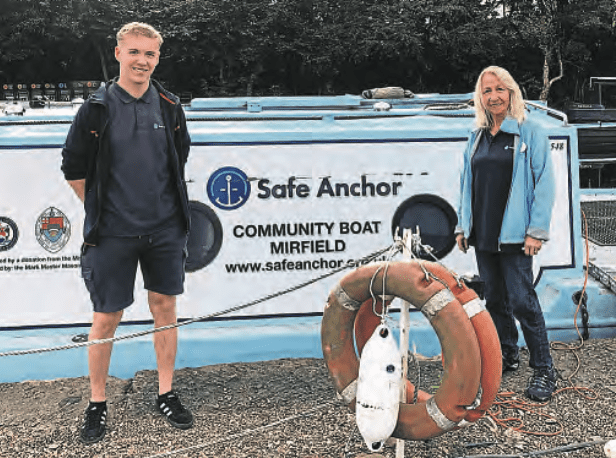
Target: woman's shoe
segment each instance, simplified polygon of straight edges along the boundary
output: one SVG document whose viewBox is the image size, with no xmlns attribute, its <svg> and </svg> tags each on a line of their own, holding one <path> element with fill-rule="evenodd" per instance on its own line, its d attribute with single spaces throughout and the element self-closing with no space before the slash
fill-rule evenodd
<svg viewBox="0 0 616 458">
<path fill-rule="evenodd" d="M 556 387 L 556 379 L 557 373 L 553 366 L 535 369 L 529 381 L 525 394 L 532 400 L 540 402 L 546 402 L 550 400 Z"/>
<path fill-rule="evenodd" d="M 503 359 L 502 365 L 502 369 L 503 373 L 508 372 L 510 372 L 518 370 L 520 366 L 519 357 L 517 356 L 504 356 Z"/>
</svg>

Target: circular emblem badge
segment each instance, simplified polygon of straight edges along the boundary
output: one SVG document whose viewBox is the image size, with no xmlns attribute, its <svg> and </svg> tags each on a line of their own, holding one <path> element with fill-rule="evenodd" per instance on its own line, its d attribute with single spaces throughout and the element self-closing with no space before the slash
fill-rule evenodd
<svg viewBox="0 0 616 458">
<path fill-rule="evenodd" d="M 210 200 L 216 207 L 225 210 L 234 210 L 244 205 L 248 199 L 251 189 L 250 183 L 245 173 L 239 169 L 232 167 L 223 167 L 214 172 L 209 178 L 207 186 L 207 193 Z"/>
<path fill-rule="evenodd" d="M 14 247 L 17 242 L 19 234 L 18 228 L 14 221 L 7 217 L 0 216 L 0 252 L 9 250 Z"/>
<path fill-rule="evenodd" d="M 71 228 L 68 218 L 59 210 L 53 207 L 49 207 L 38 218 L 35 225 L 35 231 L 36 237 L 40 245 L 48 251 L 54 253 L 60 251 L 67 243 L 70 238 Z"/>
</svg>

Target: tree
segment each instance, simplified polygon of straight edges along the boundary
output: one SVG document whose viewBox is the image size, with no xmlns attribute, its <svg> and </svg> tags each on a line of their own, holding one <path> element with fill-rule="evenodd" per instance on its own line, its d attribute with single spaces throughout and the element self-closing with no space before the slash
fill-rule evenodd
<svg viewBox="0 0 616 458">
<path fill-rule="evenodd" d="M 502 33 L 503 24 L 495 14 L 495 4 L 480 0 L 425 0 L 423 8 L 426 16 L 423 37 L 426 43 L 424 57 L 426 65 L 424 79 L 445 89 L 450 92 L 469 92 L 473 90 L 476 79 L 482 69 L 489 65 L 504 64 L 502 56 L 507 52 L 507 46 Z"/>
<path fill-rule="evenodd" d="M 515 33 L 513 37 L 522 43 L 521 49 L 539 49 L 542 55 L 541 88 L 539 94 L 539 100 L 547 101 L 554 84 L 560 81 L 570 73 L 581 71 L 585 73 L 592 66 L 589 58 L 593 53 L 592 48 L 596 45 L 586 38 L 603 34 L 612 35 L 608 28 L 606 19 L 614 9 L 613 2 L 600 0 L 538 0 L 531 2 L 523 0 L 507 1 L 509 9 L 508 20 Z"/>
<path fill-rule="evenodd" d="M 123 23 L 137 20 L 150 23 L 163 33 L 165 41 L 155 76 L 173 91 L 209 96 L 286 94 L 359 93 L 364 89 L 380 86 L 402 86 L 415 92 L 471 92 L 478 74 L 487 65 L 500 65 L 508 69 L 521 85 L 527 98 L 541 98 L 557 105 L 567 98 L 583 98 L 587 77 L 616 75 L 615 2 L 611 0 L 104 0 L 4 0 L 0 16 L 0 79 L 10 82 L 93 80 L 108 80 L 118 72 L 113 53 L 116 32 Z"/>
<path fill-rule="evenodd" d="M 31 59 L 40 57 L 47 41 L 45 16 L 41 11 L 40 3 L 30 0 L 19 1 L 15 0 L 9 0 L 3 3 L 3 7 L 0 13 L 0 50 L 0 75 L 4 75 L 8 79 L 19 79 L 19 74 L 15 67 Z"/>
</svg>

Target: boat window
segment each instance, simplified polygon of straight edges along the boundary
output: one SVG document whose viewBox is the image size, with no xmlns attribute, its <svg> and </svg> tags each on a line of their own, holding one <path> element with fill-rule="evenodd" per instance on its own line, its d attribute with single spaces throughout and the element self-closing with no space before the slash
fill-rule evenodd
<svg viewBox="0 0 616 458">
<path fill-rule="evenodd" d="M 191 229 L 187 246 L 188 255 L 185 268 L 187 272 L 195 272 L 210 264 L 216 257 L 221 248 L 223 237 L 222 225 L 219 219 L 215 213 L 210 207 L 203 203 L 198 201 L 190 201 L 191 223 Z"/>
<path fill-rule="evenodd" d="M 580 188 L 586 189 L 599 188 L 616 188 L 616 127 L 612 126 L 587 127 L 585 126 L 578 129 L 578 151 L 580 163 L 580 169 L 579 173 L 580 181 Z"/>
<path fill-rule="evenodd" d="M 581 161 L 579 174 L 580 178 L 580 188 L 588 189 L 609 188 L 616 188 L 616 163 L 610 162 L 596 162 L 586 163 Z"/>
<path fill-rule="evenodd" d="M 455 237 L 454 232 L 457 222 L 457 216 L 451 205 L 441 197 L 429 194 L 424 194 L 411 197 L 402 203 L 396 211 L 392 220 L 392 231 L 394 237 L 399 227 L 399 233 L 401 237 L 406 228 L 417 234 L 418 229 L 422 244 L 432 248 L 432 254 L 438 259 L 445 257 L 455 247 Z M 427 260 L 434 260 L 430 253 L 421 249 L 416 255 Z"/>
</svg>

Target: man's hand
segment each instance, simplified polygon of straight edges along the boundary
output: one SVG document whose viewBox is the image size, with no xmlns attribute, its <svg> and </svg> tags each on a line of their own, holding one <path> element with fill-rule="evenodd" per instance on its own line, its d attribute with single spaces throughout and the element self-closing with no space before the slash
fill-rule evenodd
<svg viewBox="0 0 616 458">
<path fill-rule="evenodd" d="M 80 179 L 82 180 L 69 180 L 68 183 L 82 202 L 84 202 L 85 198 L 85 179 Z"/>
</svg>

